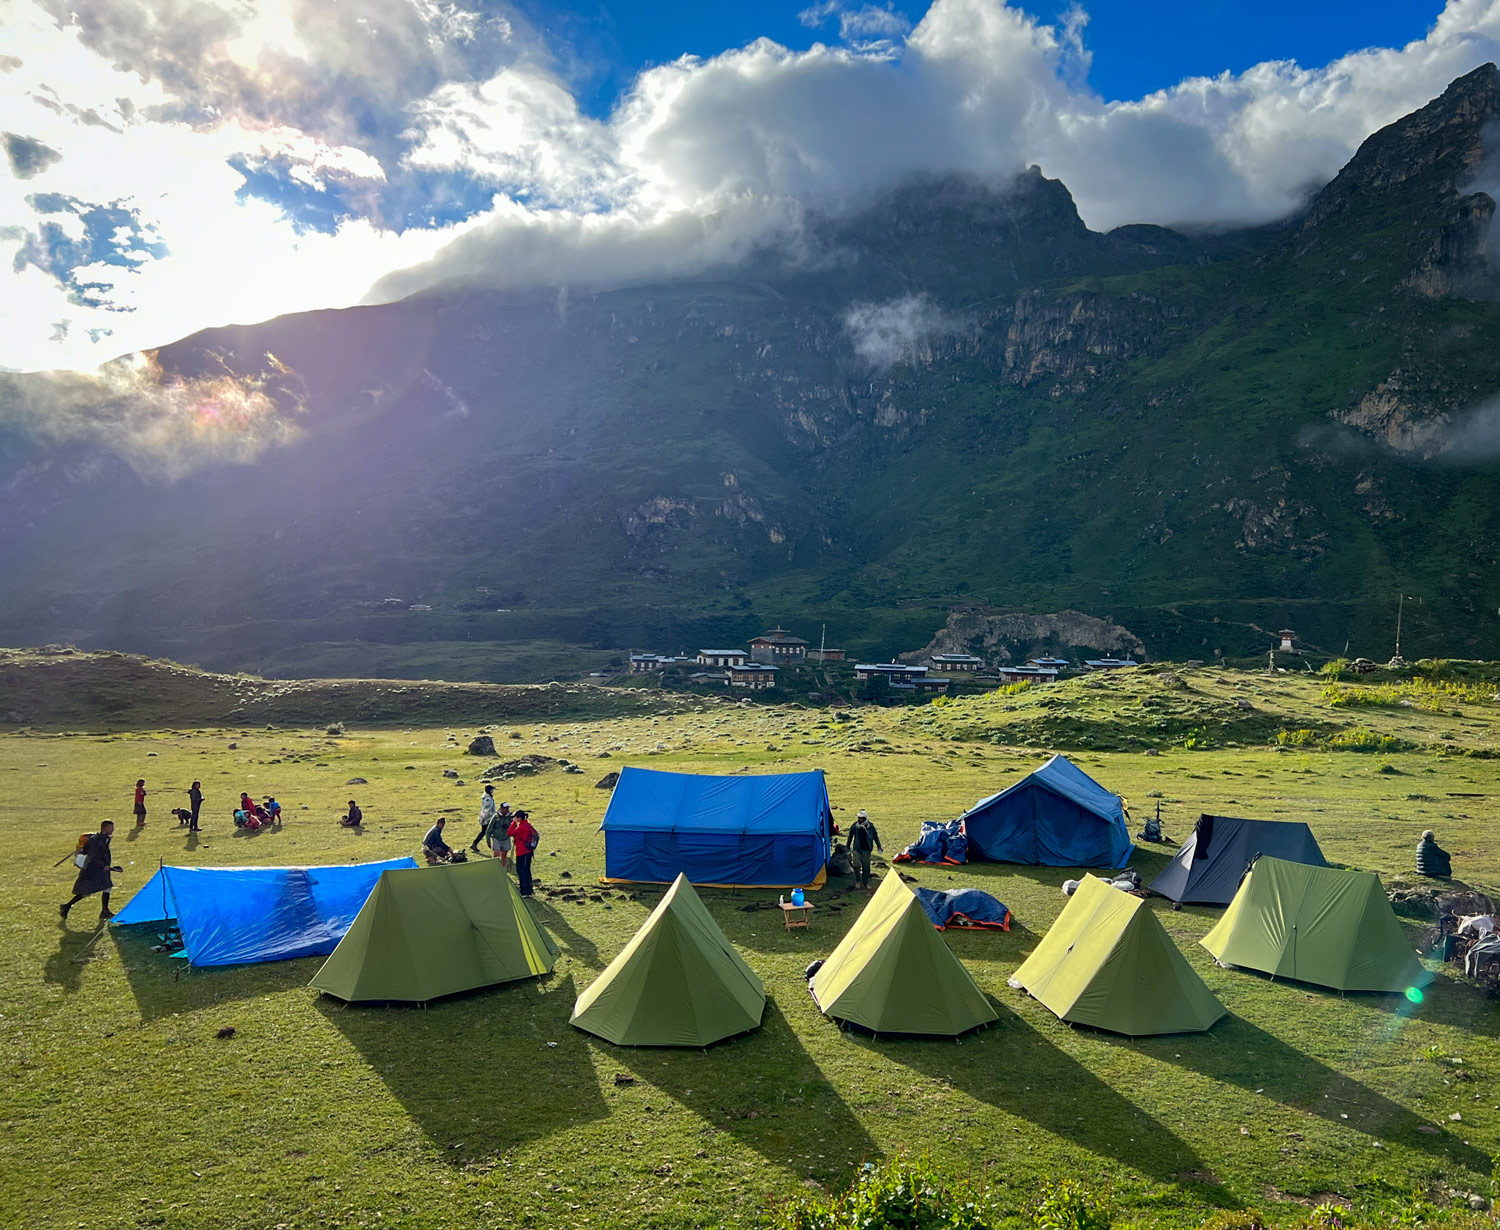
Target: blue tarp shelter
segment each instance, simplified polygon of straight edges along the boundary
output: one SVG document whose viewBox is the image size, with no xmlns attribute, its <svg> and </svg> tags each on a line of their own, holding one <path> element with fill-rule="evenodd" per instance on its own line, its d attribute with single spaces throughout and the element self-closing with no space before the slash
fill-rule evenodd
<svg viewBox="0 0 1500 1230">
<path fill-rule="evenodd" d="M 372 863 L 334 866 L 253 868 L 160 868 L 114 917 L 113 926 L 177 921 L 187 959 L 193 966 L 213 966 L 260 962 L 331 953 L 356 917 L 383 871 L 418 866 L 411 857 Z"/>
<path fill-rule="evenodd" d="M 1009 930 L 1011 914 L 1007 907 L 991 894 L 975 889 L 939 890 L 913 886 L 913 890 L 932 923 L 940 930 L 953 926 Z"/>
<path fill-rule="evenodd" d="M 1048 762 L 1011 787 L 976 804 L 961 817 L 968 841 L 970 858 L 1035 865 L 1099 868 L 1122 868 L 1127 864 L 1134 848 L 1124 816 L 1123 801 L 1061 755 L 1054 755 Z"/>
<path fill-rule="evenodd" d="M 682 872 L 692 884 L 734 887 L 782 887 L 818 885 L 826 872 L 831 811 L 822 771 L 772 775 L 726 776 L 687 774 L 625 767 L 615 785 L 604 819 L 606 879 L 669 884 Z"/>
<path fill-rule="evenodd" d="M 967 862 L 967 839 L 963 833 L 961 819 L 946 822 L 922 821 L 919 838 L 894 857 L 895 862 L 921 862 L 953 865 Z"/>
</svg>

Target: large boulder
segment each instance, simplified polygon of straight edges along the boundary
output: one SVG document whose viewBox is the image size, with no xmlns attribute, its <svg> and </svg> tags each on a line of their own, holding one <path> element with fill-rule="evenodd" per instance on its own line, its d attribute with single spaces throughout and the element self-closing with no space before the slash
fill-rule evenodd
<svg viewBox="0 0 1500 1230">
<path fill-rule="evenodd" d="M 494 741 L 490 735 L 479 735 L 470 741 L 468 748 L 468 754 L 478 756 L 494 756 L 496 752 Z"/>
<path fill-rule="evenodd" d="M 610 772 L 600 779 L 596 784 L 596 788 L 603 789 L 613 789 L 619 778 L 619 772 Z"/>
</svg>

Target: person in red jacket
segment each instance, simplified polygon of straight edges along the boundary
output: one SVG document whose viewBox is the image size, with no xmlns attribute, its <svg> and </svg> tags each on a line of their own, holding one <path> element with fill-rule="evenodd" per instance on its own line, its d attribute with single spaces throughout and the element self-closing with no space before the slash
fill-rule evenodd
<svg viewBox="0 0 1500 1230">
<path fill-rule="evenodd" d="M 146 798 L 145 779 L 138 779 L 135 787 L 134 798 L 134 811 L 137 827 L 145 827 L 147 811 L 145 802 Z"/>
<path fill-rule="evenodd" d="M 531 869 L 533 856 L 539 841 L 539 835 L 529 820 L 529 813 L 518 809 L 507 830 L 514 843 L 515 864 L 519 882 L 520 896 L 529 897 L 533 895 L 533 889 Z"/>
</svg>

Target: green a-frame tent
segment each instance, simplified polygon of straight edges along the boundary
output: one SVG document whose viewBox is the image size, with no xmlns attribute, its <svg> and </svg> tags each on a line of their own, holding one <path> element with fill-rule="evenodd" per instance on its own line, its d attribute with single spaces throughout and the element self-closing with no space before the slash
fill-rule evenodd
<svg viewBox="0 0 1500 1230">
<path fill-rule="evenodd" d="M 345 1001 L 426 1002 L 439 997 L 507 981 L 543 975 L 554 967 L 557 950 L 528 909 L 499 860 L 486 859 L 464 864 L 384 871 L 351 926 L 309 985 Z"/>
<path fill-rule="evenodd" d="M 822 1013 L 878 1033 L 952 1037 L 997 1020 L 997 1012 L 933 925 L 920 901 L 895 870 L 889 872 L 853 926 L 814 975 L 809 990 Z"/>
<path fill-rule="evenodd" d="M 1222 965 L 1243 967 L 1343 991 L 1404 992 L 1430 981 L 1374 873 L 1309 865 L 1264 856 L 1255 862 L 1219 922 L 1199 941 Z"/>
<path fill-rule="evenodd" d="M 1208 1030 L 1226 1011 L 1169 937 L 1145 900 L 1124 892 L 1092 876 L 1084 876 L 1072 898 L 1036 948 L 1011 977 L 1011 985 L 1022 987 L 1064 1021 L 1137 1037 Z"/>
<path fill-rule="evenodd" d="M 766 999 L 763 985 L 723 933 L 684 874 L 679 874 L 665 896 L 628 944 L 577 999 L 570 1023 L 617 1045 L 701 1047 L 760 1027 Z"/>
</svg>

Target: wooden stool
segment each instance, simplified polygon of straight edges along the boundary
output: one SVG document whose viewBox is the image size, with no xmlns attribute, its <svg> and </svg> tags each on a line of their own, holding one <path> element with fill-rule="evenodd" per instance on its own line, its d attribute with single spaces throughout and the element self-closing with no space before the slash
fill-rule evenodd
<svg viewBox="0 0 1500 1230">
<path fill-rule="evenodd" d="M 779 907 L 783 913 L 785 929 L 810 928 L 809 916 L 814 904 L 805 901 L 803 905 L 797 905 L 790 902 L 780 902 Z"/>
</svg>

